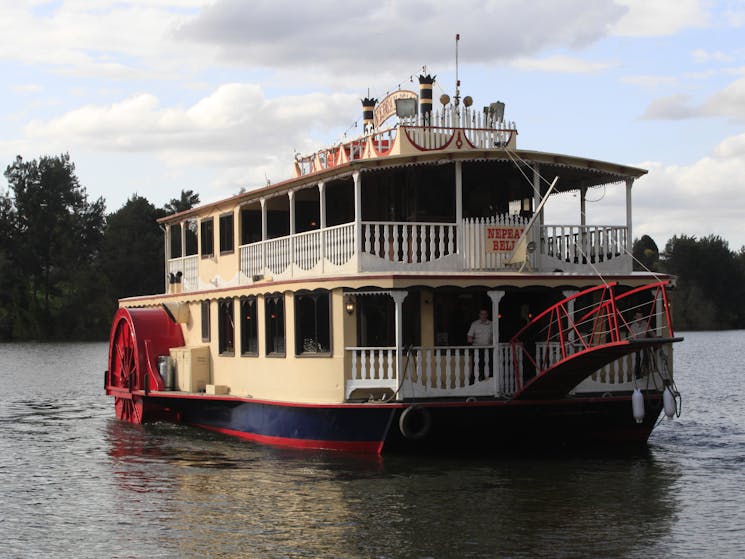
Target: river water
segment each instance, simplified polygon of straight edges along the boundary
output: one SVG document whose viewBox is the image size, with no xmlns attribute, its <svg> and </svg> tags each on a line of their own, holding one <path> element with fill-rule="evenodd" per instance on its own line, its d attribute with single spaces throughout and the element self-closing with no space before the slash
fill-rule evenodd
<svg viewBox="0 0 745 559">
<path fill-rule="evenodd" d="M 651 437 L 648 451 L 631 456 L 602 454 L 510 456 L 487 459 L 394 457 L 364 458 L 325 452 L 280 450 L 185 427 L 162 424 L 136 426 L 116 421 L 112 401 L 102 394 L 107 344 L 0 344 L 0 557 L 16 558 L 350 558 L 605 557 L 656 558 L 714 556 L 745 557 L 745 367 L 739 350 L 745 346 L 745 330 L 715 333 L 684 333 L 686 341 L 676 346 L 675 364 L 678 387 L 683 395 L 682 417 L 661 423 Z"/>
</svg>

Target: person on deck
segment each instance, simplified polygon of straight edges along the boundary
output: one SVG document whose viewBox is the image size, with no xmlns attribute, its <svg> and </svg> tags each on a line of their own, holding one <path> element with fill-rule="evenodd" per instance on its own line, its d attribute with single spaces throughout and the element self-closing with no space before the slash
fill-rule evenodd
<svg viewBox="0 0 745 559">
<path fill-rule="evenodd" d="M 649 327 L 649 322 L 641 311 L 634 312 L 634 320 L 628 326 L 629 335 L 627 339 L 638 339 L 656 337 Z M 650 368 L 654 361 L 654 349 L 647 347 L 636 352 L 634 356 L 634 376 L 638 379 L 642 377 Z"/>
<path fill-rule="evenodd" d="M 488 318 L 488 311 L 482 308 L 479 312 L 479 318 L 472 323 L 467 334 L 467 341 L 468 345 L 479 346 L 493 346 L 493 328 L 492 323 Z M 478 361 L 471 373 L 471 383 L 475 382 L 475 369 L 478 368 L 479 376 L 479 380 L 485 379 L 485 371 L 488 376 L 491 376 L 491 372 L 486 366 L 486 359 L 488 359 L 488 352 L 484 349 L 479 349 L 474 352 L 474 356 Z"/>
</svg>

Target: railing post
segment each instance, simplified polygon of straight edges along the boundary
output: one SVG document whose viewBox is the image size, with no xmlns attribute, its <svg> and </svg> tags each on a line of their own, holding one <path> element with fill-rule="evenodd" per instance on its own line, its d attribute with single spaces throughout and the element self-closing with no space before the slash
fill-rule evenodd
<svg viewBox="0 0 745 559">
<path fill-rule="evenodd" d="M 262 197 L 260 200 L 262 219 L 262 232 L 261 253 L 261 274 L 266 274 L 267 263 L 266 260 L 266 242 L 268 235 L 267 213 L 266 198 Z"/>
<path fill-rule="evenodd" d="M 361 271 L 361 248 L 362 226 L 361 186 L 361 175 L 359 171 L 354 171 L 352 176 L 354 181 L 354 200 L 355 216 L 354 239 L 355 254 L 357 255 L 357 272 Z"/>
<path fill-rule="evenodd" d="M 456 252 L 461 255 L 461 261 L 465 264 L 465 256 L 462 250 L 463 243 L 462 238 L 463 220 L 462 167 L 462 161 L 455 161 L 455 188 L 456 214 L 455 218 L 456 224 Z"/>
<path fill-rule="evenodd" d="M 626 226 L 627 230 L 626 233 L 626 246 L 624 247 L 627 254 L 632 254 L 632 204 L 632 187 L 634 180 L 633 178 L 627 178 L 626 183 Z"/>
<path fill-rule="evenodd" d="M 490 297 L 492 304 L 492 361 L 491 365 L 492 369 L 492 376 L 496 395 L 501 394 L 503 388 L 501 380 L 502 373 L 501 369 L 498 365 L 499 361 L 498 357 L 499 351 L 499 303 L 501 299 L 505 294 L 505 291 L 497 290 L 491 290 L 486 293 Z"/>
<path fill-rule="evenodd" d="M 402 370 L 403 332 L 402 324 L 403 322 L 403 303 L 408 293 L 407 291 L 391 291 L 390 294 L 394 301 L 395 305 L 395 336 L 396 338 L 395 379 L 396 386 L 401 385 L 402 378 L 401 375 L 405 373 Z M 400 400 L 403 396 L 400 392 L 397 396 Z"/>
<path fill-rule="evenodd" d="M 295 233 L 296 229 L 295 218 L 295 191 L 291 189 L 288 190 L 289 208 L 289 241 L 288 245 L 289 255 L 289 261 L 290 275 L 292 278 L 295 274 L 294 272 L 297 262 L 297 256 L 295 253 Z"/>
<path fill-rule="evenodd" d="M 318 184 L 319 194 L 319 240 L 320 246 L 319 248 L 320 268 L 322 274 L 325 270 L 326 240 L 326 209 L 325 186 L 325 182 L 321 180 Z"/>
</svg>

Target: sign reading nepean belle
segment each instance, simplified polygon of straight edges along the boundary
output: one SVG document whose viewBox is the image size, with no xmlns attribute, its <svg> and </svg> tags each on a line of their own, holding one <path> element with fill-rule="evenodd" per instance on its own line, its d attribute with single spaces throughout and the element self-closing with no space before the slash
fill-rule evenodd
<svg viewBox="0 0 745 559">
<path fill-rule="evenodd" d="M 399 90 L 390 94 L 380 101 L 374 110 L 374 124 L 376 128 L 380 128 L 385 121 L 396 113 L 396 99 L 418 99 L 417 93 L 406 90 Z"/>
<path fill-rule="evenodd" d="M 485 231 L 486 238 L 485 241 L 487 252 L 498 253 L 514 251 L 515 244 L 523 232 L 526 227 L 520 226 L 486 226 Z"/>
</svg>

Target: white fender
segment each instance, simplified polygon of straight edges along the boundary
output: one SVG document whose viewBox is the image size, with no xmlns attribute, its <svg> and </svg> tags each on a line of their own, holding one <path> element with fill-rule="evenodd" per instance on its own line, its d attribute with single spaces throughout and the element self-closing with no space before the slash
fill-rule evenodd
<svg viewBox="0 0 745 559">
<path fill-rule="evenodd" d="M 668 418 L 673 418 L 677 411 L 676 401 L 671 389 L 668 385 L 663 392 L 663 405 L 665 416 Z"/>
<path fill-rule="evenodd" d="M 644 398 L 640 390 L 637 387 L 632 394 L 632 406 L 633 416 L 637 423 L 642 423 L 645 415 L 644 404 Z"/>
</svg>

